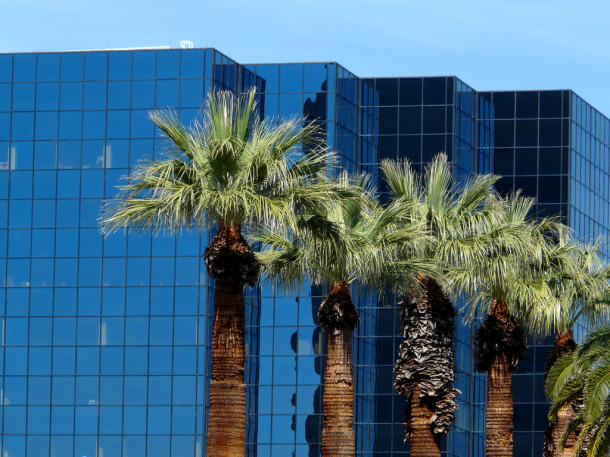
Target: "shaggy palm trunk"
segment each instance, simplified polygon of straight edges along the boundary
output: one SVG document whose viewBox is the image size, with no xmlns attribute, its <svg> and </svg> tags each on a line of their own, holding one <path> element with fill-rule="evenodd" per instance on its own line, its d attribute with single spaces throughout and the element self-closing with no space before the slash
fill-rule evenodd
<svg viewBox="0 0 610 457">
<path fill-rule="evenodd" d="M 452 304 L 438 283 L 431 277 L 420 274 L 418 279 L 421 289 L 407 296 L 401 303 L 401 333 L 404 339 L 400 347 L 397 361 L 394 370 L 396 374 L 395 389 L 408 403 L 405 415 L 406 440 L 410 441 L 411 457 L 441 457 L 440 442 L 441 436 L 449 431 L 457 410 L 457 396 L 461 392 L 454 385 L 456 372 L 454 335 L 455 331 L 455 311 Z"/>
<path fill-rule="evenodd" d="M 333 286 L 332 291 L 321 304 L 318 316 L 319 323 L 327 333 L 327 356 L 324 377 L 323 406 L 324 418 L 322 432 L 322 457 L 353 457 L 355 452 L 353 421 L 353 383 L 352 344 L 351 339 L 353 331 L 359 320 L 357 309 L 352 301 L 347 282 L 341 281 Z"/>
<path fill-rule="evenodd" d="M 486 457 L 513 457 L 513 415 L 512 374 L 515 370 L 519 361 L 525 358 L 527 354 L 527 347 L 525 341 L 525 334 L 517 319 L 510 314 L 506 303 L 494 300 L 482 326 L 477 331 L 475 337 L 475 362 L 477 370 L 488 372 L 486 420 Z"/>
<path fill-rule="evenodd" d="M 575 412 L 572 406 L 568 405 L 563 407 L 557 412 L 557 416 L 554 421 L 550 423 L 545 433 L 545 440 L 543 453 L 543 457 L 576 457 L 577 453 L 577 444 L 578 434 L 574 432 L 570 434 L 563 451 L 561 451 L 559 445 L 562 435 L 568 424 L 575 416 Z M 548 354 L 545 366 L 545 380 L 556 361 L 562 357 L 575 351 L 577 347 L 571 330 L 569 331 L 560 333 L 557 337 L 554 346 Z"/>
<path fill-rule="evenodd" d="M 209 395 L 209 417 L 207 439 L 207 456 L 212 457 L 238 457 L 245 455 L 246 393 L 244 379 L 245 345 L 245 307 L 243 290 L 246 284 L 253 285 L 259 276 L 260 264 L 237 227 L 221 225 L 220 230 L 204 253 L 205 262 L 210 276 L 215 282 L 212 346 L 212 368 Z"/>
</svg>

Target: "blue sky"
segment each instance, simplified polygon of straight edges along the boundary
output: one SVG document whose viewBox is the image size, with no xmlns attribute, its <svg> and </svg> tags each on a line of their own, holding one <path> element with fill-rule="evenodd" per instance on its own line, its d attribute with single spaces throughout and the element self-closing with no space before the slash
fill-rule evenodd
<svg viewBox="0 0 610 457">
<path fill-rule="evenodd" d="M 571 88 L 610 117 L 610 26 L 610 1 L 606 0 L 420 0 L 217 0 L 177 0 L 173 2 L 156 0 L 0 0 L 0 52 L 82 49 L 169 45 L 178 46 L 181 40 L 192 40 L 196 47 L 215 47 L 239 62 L 337 61 L 359 76 L 456 75 L 478 90 Z"/>
</svg>

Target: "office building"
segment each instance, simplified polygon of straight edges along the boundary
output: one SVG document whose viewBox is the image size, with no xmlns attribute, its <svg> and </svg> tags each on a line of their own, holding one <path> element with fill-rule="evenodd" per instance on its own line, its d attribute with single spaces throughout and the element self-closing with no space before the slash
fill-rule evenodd
<svg viewBox="0 0 610 457">
<path fill-rule="evenodd" d="M 147 117 L 150 110 L 173 108 L 185 123 L 201 118 L 203 97 L 212 87 L 241 91 L 256 85 L 262 114 L 277 118 L 298 115 L 323 127 L 328 145 L 339 153 L 343 169 L 376 175 L 380 159 L 408 157 L 419 169 L 438 152 L 448 152 L 458 181 L 478 172 L 496 172 L 504 176 L 498 185 L 501 192 L 519 188 L 538 199 L 538 214 L 560 214 L 580 237 L 609 235 L 610 121 L 571 91 L 479 92 L 455 77 L 360 78 L 336 63 L 240 64 L 213 49 L 143 49 L 70 52 L 0 54 L 0 276 L 2 457 L 175 457 L 204 455 L 213 281 L 208 280 L 201 256 L 210 236 L 206 231 L 173 237 L 143 233 L 116 233 L 104 238 L 97 225 L 104 199 L 114 196 L 121 179 L 139 162 L 162 154 L 166 144 Z M 320 288 L 303 288 L 299 294 L 277 293 L 260 286 L 248 296 L 246 382 L 248 386 L 247 455 L 263 457 L 315 457 L 320 454 L 321 397 L 324 339 L 316 324 L 317 309 L 326 291 Z M 402 398 L 393 393 L 393 362 L 400 340 L 397 308 L 369 293 L 358 296 L 362 321 L 354 337 L 355 385 L 355 427 L 359 457 L 407 456 L 409 447 L 403 443 Z M 472 328 L 461 325 L 457 333 L 458 387 L 462 392 L 456 422 L 444 445 L 447 456 L 484 456 L 485 375 L 475 374 L 471 354 Z M 535 344 L 515 376 L 515 456 L 539 456 L 548 408 L 542 392 L 542 369 L 552 338 Z"/>
</svg>

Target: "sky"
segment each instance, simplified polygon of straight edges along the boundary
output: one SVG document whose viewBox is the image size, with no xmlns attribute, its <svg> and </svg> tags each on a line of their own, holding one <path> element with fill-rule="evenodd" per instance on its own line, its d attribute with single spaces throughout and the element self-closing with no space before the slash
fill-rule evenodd
<svg viewBox="0 0 610 457">
<path fill-rule="evenodd" d="M 173 0 L 0 0 L 0 52 L 45 51 L 179 45 L 181 40 L 191 40 L 196 47 L 214 47 L 240 63 L 269 62 L 336 61 L 360 77 L 454 75 L 478 90 L 572 89 L 605 114 L 610 116 L 610 26 L 610 1 L 606 0 L 320 0 Z"/>
</svg>

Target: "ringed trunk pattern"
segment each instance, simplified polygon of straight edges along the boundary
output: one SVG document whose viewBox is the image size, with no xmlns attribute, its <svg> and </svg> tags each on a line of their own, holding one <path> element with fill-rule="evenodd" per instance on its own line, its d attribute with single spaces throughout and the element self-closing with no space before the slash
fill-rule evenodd
<svg viewBox="0 0 610 457">
<path fill-rule="evenodd" d="M 353 331 L 359 321 L 358 312 L 352 301 L 347 282 L 341 281 L 333 286 L 332 291 L 321 304 L 318 316 L 320 324 L 327 334 L 327 356 L 324 376 L 323 403 L 324 418 L 322 432 L 322 457 L 353 457 L 355 452 L 355 441 L 353 425 L 353 389 L 352 336 Z"/>
<path fill-rule="evenodd" d="M 414 389 L 410 403 L 409 427 L 410 431 L 410 455 L 413 457 L 440 457 L 441 453 L 440 446 L 440 441 L 441 435 L 433 433 L 432 427 L 435 417 L 433 399 L 423 394 L 419 385 L 416 385 Z"/>
<path fill-rule="evenodd" d="M 253 285 L 258 278 L 260 265 L 254 254 L 243 237 L 240 228 L 221 224 L 219 231 L 205 251 L 204 256 L 209 275 L 216 281 L 215 285 L 212 346 L 212 368 L 209 395 L 209 417 L 207 437 L 208 441 L 207 456 L 212 457 L 237 457 L 245 455 L 246 393 L 244 378 L 245 346 L 245 306 L 243 289 L 246 284 Z"/>
<path fill-rule="evenodd" d="M 577 448 L 578 432 L 571 433 L 562 452 L 560 451 L 559 446 L 562 435 L 568 424 L 575 416 L 575 411 L 571 405 L 563 407 L 558 411 L 556 419 L 550 423 L 545 433 L 545 440 L 543 452 L 543 457 L 577 457 Z M 548 375 L 552 367 L 558 359 L 567 354 L 574 352 L 577 347 L 571 330 L 558 334 L 554 346 L 548 354 L 545 366 L 545 380 Z"/>
<path fill-rule="evenodd" d="M 491 457 L 513 457 L 513 403 L 512 380 L 512 371 L 506 356 L 501 355 L 496 357 L 492 365 L 488 371 L 486 433 L 486 456 Z"/>
<path fill-rule="evenodd" d="M 401 333 L 404 339 L 400 346 L 398 357 L 394 370 L 396 375 L 394 386 L 396 390 L 408 403 L 405 413 L 406 440 L 411 442 L 411 456 L 416 457 L 441 457 L 440 437 L 448 432 L 457 412 L 457 396 L 460 392 L 454 385 L 456 372 L 454 336 L 455 332 L 455 309 L 440 285 L 431 277 L 421 274 L 417 278 L 422 289 L 407 294 L 400 304 L 401 310 Z"/>
<path fill-rule="evenodd" d="M 486 457 L 513 457 L 513 409 L 512 374 L 515 370 L 519 361 L 524 359 L 527 354 L 527 347 L 525 341 L 525 334 L 517 319 L 509 313 L 506 303 L 494 300 L 482 326 L 475 333 L 475 363 L 477 371 L 488 372 L 486 420 Z"/>
</svg>

